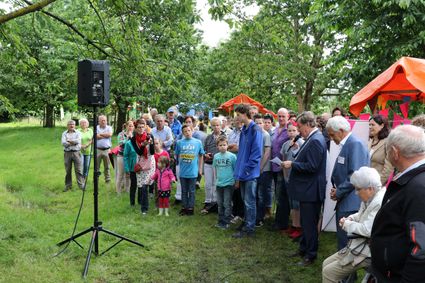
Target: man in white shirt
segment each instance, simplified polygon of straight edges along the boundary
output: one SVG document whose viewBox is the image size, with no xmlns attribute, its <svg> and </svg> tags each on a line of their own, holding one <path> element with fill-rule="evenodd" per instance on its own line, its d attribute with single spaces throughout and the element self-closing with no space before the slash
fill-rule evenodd
<svg viewBox="0 0 425 283">
<path fill-rule="evenodd" d="M 74 164 L 74 169 L 78 185 L 82 190 L 84 187 L 84 181 L 82 173 L 82 167 L 80 150 L 81 148 L 81 136 L 80 132 L 75 129 L 75 121 L 71 120 L 67 124 L 67 130 L 63 132 L 61 142 L 64 148 L 64 161 L 66 173 L 65 180 L 65 185 L 64 192 L 71 190 L 72 186 L 72 164 Z"/>
<path fill-rule="evenodd" d="M 172 145 L 174 140 L 171 128 L 165 125 L 165 118 L 162 114 L 158 114 L 155 121 L 156 123 L 156 127 L 152 129 L 152 134 L 154 138 L 162 140 L 162 141 L 164 145 L 164 149 L 168 152 L 170 152 L 171 145 Z"/>
<path fill-rule="evenodd" d="M 113 131 L 111 126 L 107 125 L 107 119 L 105 115 L 100 115 L 98 119 L 97 132 L 97 167 L 100 172 L 100 164 L 103 160 L 105 183 L 109 183 L 111 179 L 110 172 L 110 168 L 109 151 L 112 145 L 111 138 Z"/>
</svg>

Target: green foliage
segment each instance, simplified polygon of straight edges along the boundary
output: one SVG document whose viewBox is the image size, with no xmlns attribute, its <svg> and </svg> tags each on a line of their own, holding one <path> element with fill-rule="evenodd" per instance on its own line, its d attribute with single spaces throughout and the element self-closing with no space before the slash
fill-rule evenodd
<svg viewBox="0 0 425 283">
<path fill-rule="evenodd" d="M 210 61 L 214 61 L 206 72 L 215 76 L 213 80 L 209 80 L 210 86 L 206 88 L 214 93 L 217 98 L 223 97 L 228 98 L 240 92 L 244 92 L 263 102 L 268 107 L 275 110 L 283 106 L 299 111 L 310 109 L 314 99 L 319 97 L 330 79 L 330 74 L 326 69 L 325 48 L 334 45 L 334 39 L 330 34 L 333 30 L 328 28 L 328 24 L 321 21 L 320 14 L 314 9 L 315 1 L 256 1 L 261 7 L 260 13 L 252 19 L 241 19 L 241 29 L 233 33 L 229 41 L 210 53 Z M 214 8 L 219 9 L 222 14 L 225 10 L 222 5 L 236 5 L 231 1 L 221 2 Z M 242 1 L 248 5 L 255 1 Z"/>
<path fill-rule="evenodd" d="M 322 260 L 336 250 L 336 238 L 334 233 L 321 233 L 319 255 L 317 262 L 309 268 L 301 268 L 295 265 L 298 259 L 290 259 L 287 255 L 294 252 L 298 245 L 277 233 L 270 232 L 264 227 L 258 229 L 254 239 L 232 239 L 235 227 L 225 232 L 213 227 L 217 220 L 217 214 L 199 215 L 204 195 L 203 189 L 196 192 L 196 215 L 192 217 L 178 217 L 179 206 L 172 206 L 170 217 L 158 217 L 152 199 L 148 215 L 142 217 L 139 208 L 130 208 L 127 193 L 117 197 L 113 186 L 105 185 L 101 177 L 99 184 L 99 218 L 103 223 L 103 227 L 143 243 L 147 248 L 140 248 L 123 241 L 103 256 L 92 256 L 87 282 L 299 282 L 314 283 L 320 281 L 321 266 Z M 64 179 L 63 156 L 60 140 L 63 128 L 47 129 L 24 124 L 0 124 L 0 212 L 2 219 L 0 226 L 0 264 L 1 282 L 85 282 L 81 277 L 90 238 L 89 233 L 78 239 L 84 250 L 72 243 L 64 253 L 57 257 L 52 256 L 62 249 L 55 244 L 70 236 L 81 199 L 81 192 L 77 189 L 66 193 L 62 192 Z M 93 185 L 89 177 L 85 198 L 77 233 L 93 225 Z M 102 252 L 115 243 L 116 239 L 101 232 L 98 249 Z"/>
<path fill-rule="evenodd" d="M 48 105 L 56 107 L 65 102 L 70 100 L 74 93 L 71 89 L 75 84 L 74 74 L 75 72 L 75 66 L 70 63 L 74 55 L 74 51 L 71 46 L 66 46 L 63 40 L 56 38 L 56 34 L 63 32 L 63 27 L 54 25 L 51 21 L 47 21 L 41 14 L 36 13 L 11 21 L 7 25 L 13 32 L 6 35 L 3 39 L 2 50 L 0 59 L 3 63 L 0 67 L 1 71 L 4 75 L 0 77 L 0 93 L 9 98 L 12 104 L 23 114 L 33 111 L 39 111 Z"/>
<path fill-rule="evenodd" d="M 241 3 L 247 5 L 255 3 L 261 7 L 260 13 L 252 19 L 241 18 L 240 23 L 241 29 L 234 33 L 229 41 L 210 53 L 210 67 L 206 68 L 213 80 L 202 82 L 218 98 L 228 98 L 238 92 L 246 92 L 272 108 L 283 106 L 295 109 L 297 105 L 299 111 L 310 108 L 319 111 L 338 105 L 348 108 L 351 96 L 381 72 L 402 56 L 408 56 L 424 58 L 425 30 L 425 5 L 423 1 L 416 0 L 372 1 L 348 1 L 308 0 L 302 1 L 250 0 L 222 0 L 208 2 L 214 7 L 210 10 L 217 19 L 235 19 Z"/>
<path fill-rule="evenodd" d="M 424 44 L 425 40 L 425 22 L 423 21 L 425 13 L 425 6 L 423 1 L 405 1 L 401 0 L 387 1 L 376 0 L 374 1 L 320 1 L 320 8 L 325 17 L 324 21 L 332 21 L 341 37 L 339 49 L 333 52 L 334 58 L 331 64 L 341 78 L 351 83 L 347 86 L 355 92 L 373 79 L 377 75 L 401 57 L 406 56 L 425 58 Z"/>
<path fill-rule="evenodd" d="M 17 18 L 0 26 L 0 92 L 20 114 L 48 112 L 61 106 L 70 111 L 82 110 L 76 106 L 76 66 L 78 60 L 89 58 L 109 60 L 111 64 L 111 111 L 118 111 L 120 117 L 125 114 L 128 104 L 138 101 L 143 107 L 156 106 L 162 113 L 171 105 L 183 102 L 187 104 L 205 102 L 213 107 L 242 92 L 264 103 L 266 107 L 275 110 L 282 106 L 301 111 L 307 109 L 319 110 L 332 107 L 336 104 L 347 106 L 352 95 L 395 61 L 402 56 L 425 58 L 425 3 L 420 0 L 358 1 L 340 0 L 209 0 L 211 17 L 228 22 L 235 30 L 229 41 L 212 50 L 200 44 L 200 34 L 193 25 L 201 20 L 193 0 L 141 0 L 107 0 L 103 1 L 66 0 L 56 1 L 40 11 Z M 241 7 L 252 4 L 258 5 L 261 11 L 253 18 L 246 17 Z M 333 97 L 328 97 L 331 89 Z"/>
<path fill-rule="evenodd" d="M 0 95 L 0 119 L 4 118 L 7 119 L 13 119 L 14 117 L 14 115 L 17 111 L 6 97 Z"/>
<path fill-rule="evenodd" d="M 193 25 L 199 21 L 199 17 L 194 11 L 194 1 L 99 1 L 77 1 L 58 1 L 48 7 L 48 12 L 60 18 L 61 22 L 49 16 L 42 11 L 16 19 L 1 27 L 3 37 L 0 39 L 1 49 L 0 60 L 5 62 L 0 68 L 1 73 L 7 69 L 7 75 L 0 77 L 0 93 L 8 98 L 22 112 L 42 109 L 47 104 L 57 107 L 64 105 L 73 110 L 76 100 L 76 61 L 84 58 L 107 59 L 111 64 L 111 95 L 118 109 L 125 109 L 130 102 L 139 101 L 145 106 L 154 104 L 156 106 L 166 100 L 167 104 L 163 108 L 189 98 L 196 102 L 199 97 L 196 90 L 196 67 L 199 63 L 196 47 L 201 40 Z"/>
</svg>

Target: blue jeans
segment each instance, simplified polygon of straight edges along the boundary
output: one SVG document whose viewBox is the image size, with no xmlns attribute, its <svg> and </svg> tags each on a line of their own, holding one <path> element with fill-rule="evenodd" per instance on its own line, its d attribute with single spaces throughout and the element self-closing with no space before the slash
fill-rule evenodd
<svg viewBox="0 0 425 283">
<path fill-rule="evenodd" d="M 83 171 L 83 176 L 86 177 L 88 176 L 88 173 L 90 164 L 91 156 L 89 155 L 82 155 L 84 154 L 81 155 Z"/>
<path fill-rule="evenodd" d="M 234 188 L 233 184 L 228 186 L 224 186 L 224 187 L 217 186 L 216 189 L 216 194 L 218 209 L 219 218 L 218 222 L 221 224 L 229 224 L 232 217 L 232 199 Z"/>
<path fill-rule="evenodd" d="M 240 181 L 240 185 L 241 195 L 244 202 L 245 208 L 245 225 L 244 230 L 248 232 L 250 232 L 254 231 L 255 227 L 256 217 L 256 197 L 257 181 L 255 178 L 254 180 L 244 181 Z"/>
<path fill-rule="evenodd" d="M 273 183 L 273 179 L 270 180 L 270 185 L 267 192 L 266 191 L 265 200 L 265 207 L 271 209 L 273 205 L 273 200 L 274 190 Z M 272 177 L 272 173 L 271 171 L 271 175 Z"/>
<path fill-rule="evenodd" d="M 257 213 L 257 222 L 259 221 L 263 221 L 264 219 L 266 208 L 268 204 L 269 200 L 269 192 L 271 188 L 272 180 L 272 172 L 270 171 L 266 171 L 268 172 L 263 172 L 257 180 L 258 180 L 257 189 L 258 200 Z"/>
<path fill-rule="evenodd" d="M 181 188 L 182 192 L 182 202 L 183 208 L 188 209 L 193 209 L 195 204 L 195 194 L 196 182 L 197 178 L 186 178 L 180 177 Z"/>
</svg>

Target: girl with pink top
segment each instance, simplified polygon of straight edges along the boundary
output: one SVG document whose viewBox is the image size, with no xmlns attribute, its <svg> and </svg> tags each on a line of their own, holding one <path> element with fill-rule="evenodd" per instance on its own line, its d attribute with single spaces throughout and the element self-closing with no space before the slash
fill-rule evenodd
<svg viewBox="0 0 425 283">
<path fill-rule="evenodd" d="M 169 154 L 165 149 L 164 151 L 163 142 L 161 139 L 155 139 L 154 142 L 154 149 L 155 151 L 154 156 L 156 163 L 156 167 L 158 170 L 158 166 L 159 158 L 162 156 L 164 156 L 168 158 L 169 160 Z"/>
<path fill-rule="evenodd" d="M 158 191 L 159 207 L 159 215 L 163 215 L 164 211 L 166 216 L 169 216 L 168 209 L 169 211 L 169 199 L 171 192 L 171 183 L 177 181 L 172 171 L 169 167 L 170 159 L 164 156 L 159 157 L 158 167 L 154 174 L 151 178 L 157 182 Z"/>
</svg>

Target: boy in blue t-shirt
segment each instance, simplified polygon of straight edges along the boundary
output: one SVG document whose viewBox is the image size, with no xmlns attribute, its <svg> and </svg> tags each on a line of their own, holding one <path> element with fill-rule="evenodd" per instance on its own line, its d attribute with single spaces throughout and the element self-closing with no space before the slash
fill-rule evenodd
<svg viewBox="0 0 425 283">
<path fill-rule="evenodd" d="M 184 125 L 182 128 L 184 138 L 178 141 L 176 145 L 175 154 L 180 166 L 179 176 L 182 190 L 182 201 L 183 207 L 180 212 L 180 215 L 193 215 L 195 202 L 195 190 L 198 174 L 202 174 L 202 168 L 204 149 L 200 140 L 192 138 L 192 129 L 188 125 Z"/>
<path fill-rule="evenodd" d="M 218 208 L 218 215 L 219 213 L 218 224 L 215 226 L 222 229 L 228 229 L 231 218 L 232 211 L 232 197 L 234 189 L 235 180 L 233 175 L 236 162 L 236 156 L 232 153 L 227 151 L 228 146 L 228 142 L 226 136 L 220 136 L 217 140 L 217 147 L 219 152 L 214 155 L 213 162 L 214 173 L 216 177 L 216 193 Z"/>
</svg>

